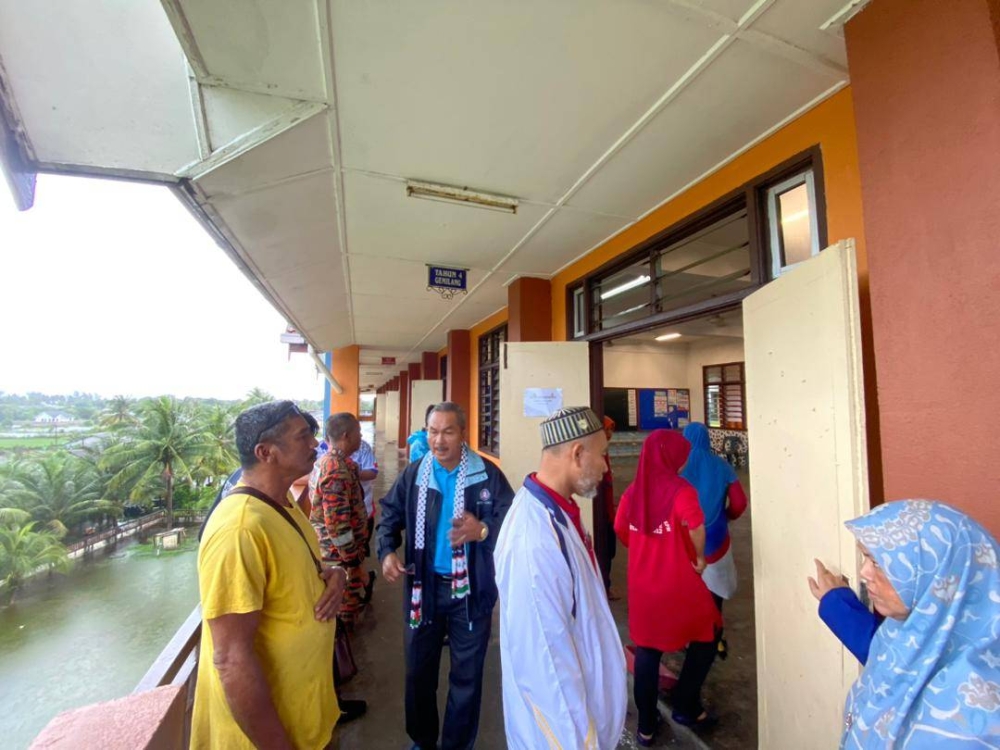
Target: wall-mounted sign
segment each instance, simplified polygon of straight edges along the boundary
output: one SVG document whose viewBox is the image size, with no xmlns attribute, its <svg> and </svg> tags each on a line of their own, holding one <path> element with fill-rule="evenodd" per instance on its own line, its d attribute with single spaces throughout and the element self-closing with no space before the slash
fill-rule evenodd
<svg viewBox="0 0 1000 750">
<path fill-rule="evenodd" d="M 428 290 L 436 291 L 445 299 L 451 299 L 457 293 L 467 294 L 467 269 L 450 268 L 428 265 Z"/>
<path fill-rule="evenodd" d="M 381 364 L 384 366 L 389 366 L 396 365 L 396 357 L 381 357 Z"/>
</svg>

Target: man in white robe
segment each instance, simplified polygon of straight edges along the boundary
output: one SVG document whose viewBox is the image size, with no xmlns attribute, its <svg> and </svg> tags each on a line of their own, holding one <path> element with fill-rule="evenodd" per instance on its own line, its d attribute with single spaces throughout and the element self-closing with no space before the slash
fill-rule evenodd
<svg viewBox="0 0 1000 750">
<path fill-rule="evenodd" d="M 606 468 L 604 454 L 608 443 L 601 423 L 589 407 L 574 407 L 558 411 L 542 424 L 543 451 L 539 471 L 529 476 L 515 497 L 499 535 L 494 555 L 500 602 L 500 629 L 504 718 L 508 746 L 513 750 L 547 748 L 615 749 L 620 739 L 627 710 L 626 669 L 623 650 L 589 540 L 582 527 L 579 510 L 571 495 L 593 496 Z"/>
</svg>

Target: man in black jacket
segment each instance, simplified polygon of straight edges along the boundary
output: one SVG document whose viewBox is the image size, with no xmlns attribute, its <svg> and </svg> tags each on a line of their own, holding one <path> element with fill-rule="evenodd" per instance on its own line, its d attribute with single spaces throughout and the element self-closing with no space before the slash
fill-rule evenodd
<svg viewBox="0 0 1000 750">
<path fill-rule="evenodd" d="M 437 748 L 439 726 L 436 690 L 442 649 L 447 635 L 451 657 L 448 700 L 441 735 L 441 750 L 456 750 L 474 747 L 480 714 L 483 667 L 491 630 L 492 611 L 498 597 L 493 564 L 494 542 L 514 494 L 502 471 L 470 449 L 465 443 L 466 415 L 456 403 L 444 402 L 432 409 L 428 421 L 429 454 L 406 468 L 382 502 L 382 513 L 378 528 L 378 553 L 387 582 L 405 581 L 406 730 L 418 749 Z M 406 566 L 396 555 L 406 531 Z"/>
</svg>

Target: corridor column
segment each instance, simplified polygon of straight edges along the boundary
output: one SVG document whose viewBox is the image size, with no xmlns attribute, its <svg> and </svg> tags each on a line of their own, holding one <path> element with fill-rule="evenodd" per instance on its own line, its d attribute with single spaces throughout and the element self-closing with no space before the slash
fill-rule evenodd
<svg viewBox="0 0 1000 750">
<path fill-rule="evenodd" d="M 397 446 L 401 451 L 406 445 L 406 441 L 409 434 L 409 420 L 410 382 L 408 370 L 404 370 L 399 373 L 398 379 L 399 385 L 399 412 L 398 441 Z"/>
<path fill-rule="evenodd" d="M 551 341 L 552 322 L 551 283 L 548 279 L 528 277 L 519 277 L 508 286 L 508 329 L 507 340 L 513 342 L 544 342 Z"/>
<path fill-rule="evenodd" d="M 343 394 L 338 394 L 331 389 L 330 400 L 330 413 L 348 412 L 357 416 L 359 409 L 359 359 L 360 347 L 356 345 L 333 350 L 331 371 L 335 379 L 339 382 L 343 389 Z"/>
<path fill-rule="evenodd" d="M 448 374 L 446 399 L 458 404 L 468 415 L 471 409 L 470 390 L 471 368 L 471 339 L 469 330 L 450 330 L 447 335 L 448 345 Z"/>
<path fill-rule="evenodd" d="M 941 498 L 969 513 L 995 534 L 1000 534 L 1000 506 L 993 497 L 1000 473 L 996 458 L 995 423 L 1000 407 L 1000 390 L 991 386 L 1000 371 L 1000 315 L 996 314 L 1000 284 L 1000 211 L 1000 2 L 996 0 L 875 0 L 845 26 L 857 135 L 870 286 L 885 496 Z"/>
</svg>

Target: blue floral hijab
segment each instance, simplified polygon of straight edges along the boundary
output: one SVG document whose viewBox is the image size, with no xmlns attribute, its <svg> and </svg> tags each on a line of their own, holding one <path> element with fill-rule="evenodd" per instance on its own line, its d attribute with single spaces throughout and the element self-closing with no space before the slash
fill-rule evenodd
<svg viewBox="0 0 1000 750">
<path fill-rule="evenodd" d="M 845 708 L 845 726 L 841 748 L 975 748 L 1000 746 L 1000 549 L 992 536 L 968 516 L 938 501 L 907 500 L 888 503 L 845 525 L 869 551 L 911 613 L 903 621 L 887 618 L 875 633 L 865 670 L 851 688 Z"/>
<path fill-rule="evenodd" d="M 725 513 L 725 502 L 729 485 L 738 480 L 734 470 L 727 462 L 712 451 L 708 431 L 704 423 L 692 422 L 684 428 L 683 435 L 692 446 L 684 469 L 680 475 L 694 486 L 697 491 L 700 505 L 705 517 L 706 537 L 705 555 L 712 556 L 726 539 L 728 531 L 728 519 Z"/>
</svg>

